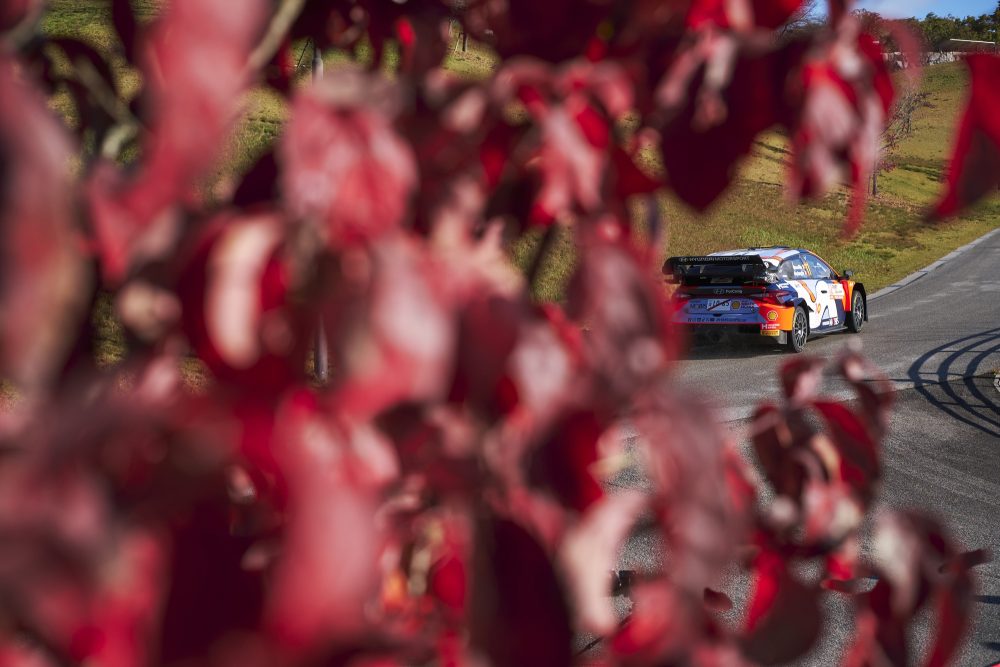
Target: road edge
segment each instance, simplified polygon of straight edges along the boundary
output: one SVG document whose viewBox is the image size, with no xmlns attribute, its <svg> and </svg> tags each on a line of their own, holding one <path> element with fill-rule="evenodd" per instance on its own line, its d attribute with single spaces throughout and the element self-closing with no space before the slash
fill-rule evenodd
<svg viewBox="0 0 1000 667">
<path fill-rule="evenodd" d="M 1000 233 L 1000 226 L 984 234 L 970 242 L 953 250 L 924 268 L 912 273 L 893 284 L 879 290 L 867 297 L 870 301 L 894 292 L 909 285 L 965 253 L 995 235 Z M 721 409 L 717 411 L 717 419 L 720 424 L 730 424 L 747 420 L 751 418 L 756 409 L 757 404 L 748 406 L 746 405 Z M 853 398 L 853 392 L 842 390 L 827 397 L 838 402 Z M 899 389 L 905 391 L 911 387 L 904 387 Z"/>
<path fill-rule="evenodd" d="M 894 292 L 914 282 L 958 257 L 986 240 L 992 236 L 1000 232 L 1000 228 L 996 228 L 988 232 L 974 240 L 952 251 L 924 268 L 912 273 L 893 284 L 883 288 L 868 297 L 869 300 L 874 300 L 878 298 Z"/>
</svg>

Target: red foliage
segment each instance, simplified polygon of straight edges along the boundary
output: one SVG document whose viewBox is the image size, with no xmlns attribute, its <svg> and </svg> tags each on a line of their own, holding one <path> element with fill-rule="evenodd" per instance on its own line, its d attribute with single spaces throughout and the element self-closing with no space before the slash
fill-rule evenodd
<svg viewBox="0 0 1000 667">
<path fill-rule="evenodd" d="M 0 417 L 0 663 L 16 665 L 572 665 L 577 633 L 598 633 L 606 664 L 770 664 L 802 657 L 823 631 L 823 596 L 853 591 L 865 575 L 878 575 L 874 589 L 854 596 L 856 629 L 847 664 L 907 661 L 905 632 L 928 604 L 939 614 L 928 664 L 946 663 L 961 645 L 982 553 L 961 551 L 935 521 L 918 515 L 887 515 L 875 529 L 876 563 L 862 562 L 860 528 L 877 495 L 891 394 L 856 354 L 835 364 L 860 399 L 849 405 L 820 397 L 823 363 L 805 357 L 782 368 L 783 404 L 761 406 L 752 424 L 759 474 L 751 470 L 706 405 L 675 387 L 671 365 L 683 351 L 656 268 L 660 242 L 654 193 L 665 186 L 699 210 L 718 199 L 759 132 L 781 124 L 792 136 L 791 195 L 815 196 L 839 182 L 862 183 L 894 92 L 876 46 L 838 4 L 829 25 L 805 42 L 776 47 L 772 34 L 799 6 L 794 0 L 541 2 L 524 0 L 307 2 L 298 16 L 276 24 L 273 3 L 175 0 L 147 27 L 136 22 L 127 1 L 110 7 L 126 56 L 143 71 L 140 105 L 113 99 L 115 74 L 97 50 L 69 40 L 56 45 L 70 58 L 57 69 L 23 39 L 38 3 L 5 3 L 0 13 L 0 375 L 20 396 Z M 997 150 L 995 59 L 973 58 L 973 93 L 941 215 L 973 201 L 993 179 L 981 168 Z M 209 186 L 245 92 L 258 79 L 290 95 L 288 120 L 274 146 L 231 188 Z M 294 81 L 289 46 L 305 35 L 320 47 L 353 48 L 366 35 L 377 55 L 370 71 L 342 65 L 309 86 Z M 578 254 L 565 306 L 532 302 L 529 291 L 558 225 L 572 230 Z M 501 61 L 485 80 L 462 80 L 442 69 L 451 17 L 494 47 Z M 661 564 L 630 579 L 632 610 L 622 619 L 608 597 L 622 544 L 639 527 L 660 545 Z M 37 90 L 32 75 L 71 82 L 89 152 L 76 148 Z M 123 356 L 102 369 L 95 362 L 93 310 L 107 299 L 125 328 Z M 545 234 L 527 280 L 511 266 L 505 236 L 536 226 Z M 647 480 L 641 491 L 608 484 L 625 462 L 642 464 Z M 330 353 L 325 382 L 306 369 L 318 337 Z M 666 178 L 639 168 L 642 151 L 662 152 Z M 650 234 L 634 234 L 630 216 L 641 202 L 650 212 Z M 390 39 L 401 49 L 393 78 L 378 70 Z M 750 579 L 747 596 L 722 584 L 734 570 Z M 207 375 L 201 387 L 184 380 L 195 358 Z M 124 165 L 123 142 L 134 135 L 139 155 Z"/>
<path fill-rule="evenodd" d="M 57 360 L 66 350 L 69 341 L 65 331 L 80 314 L 87 275 L 74 228 L 73 209 L 75 204 L 69 162 L 73 147 L 65 130 L 46 112 L 44 99 L 22 79 L 17 62 L 8 57 L 0 56 L 0 135 L 0 262 L 0 376 L 8 376 L 30 388 L 48 383 L 57 370 Z"/>
<path fill-rule="evenodd" d="M 225 214 L 206 222 L 202 237 L 197 240 L 191 259 L 181 271 L 176 290 L 182 309 L 181 326 L 194 351 L 213 374 L 240 393 L 262 391 L 269 394 L 305 380 L 305 362 L 308 345 L 308 322 L 316 322 L 293 303 L 294 271 L 285 235 L 286 223 L 279 213 L 261 212 L 241 218 Z"/>
<path fill-rule="evenodd" d="M 320 237 L 336 249 L 371 240 L 402 224 L 416 181 L 416 166 L 412 150 L 394 131 L 391 124 L 393 90 L 357 71 L 338 70 L 314 86 L 297 95 L 291 110 L 292 116 L 281 144 L 279 156 L 282 167 L 282 190 L 292 214 L 317 224 Z"/>
<path fill-rule="evenodd" d="M 0 7 L 0 34 L 5 33 L 36 19 L 40 14 L 44 6 L 43 0 L 10 0 Z"/>
<path fill-rule="evenodd" d="M 1000 56 L 969 55 L 966 60 L 970 72 L 971 90 L 966 109 L 959 126 L 947 177 L 945 193 L 932 212 L 933 217 L 938 218 L 953 215 L 1000 187 L 1000 123 L 996 111 L 1000 102 Z"/>
<path fill-rule="evenodd" d="M 192 201 L 194 185 L 217 161 L 228 128 L 234 117 L 238 101 L 254 74 L 248 67 L 248 58 L 264 19 L 264 3 L 256 0 L 247 3 L 236 13 L 226 1 L 182 0 L 170 3 L 168 10 L 144 41 L 141 60 L 148 78 L 145 103 L 148 132 L 144 137 L 144 157 L 134 175 L 128 176 L 105 163 L 96 166 L 88 189 L 95 240 L 105 278 L 115 283 L 137 264 L 170 252 L 162 246 L 171 244 L 178 234 L 177 206 Z M 206 76 L 205 63 L 212 63 L 212 76 Z"/>
</svg>

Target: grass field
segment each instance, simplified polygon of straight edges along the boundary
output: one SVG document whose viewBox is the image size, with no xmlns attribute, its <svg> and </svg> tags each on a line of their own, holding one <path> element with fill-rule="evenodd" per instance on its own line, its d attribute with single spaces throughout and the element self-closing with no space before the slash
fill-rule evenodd
<svg viewBox="0 0 1000 667">
<path fill-rule="evenodd" d="M 914 133 L 902 143 L 895 158 L 896 168 L 880 177 L 880 195 L 869 203 L 864 227 L 854 240 L 844 241 L 840 237 L 847 204 L 846 191 L 836 192 L 820 201 L 791 206 L 784 198 L 782 187 L 788 154 L 784 138 L 775 132 L 760 136 L 733 187 L 707 215 L 696 215 L 667 193 L 660 197 L 661 212 L 670 226 L 665 254 L 703 253 L 726 248 L 778 244 L 809 247 L 840 269 L 852 268 L 872 290 L 889 284 L 1000 224 L 1000 197 L 995 196 L 961 218 L 933 226 L 923 223 L 921 213 L 939 192 L 955 123 L 968 84 L 961 64 L 931 66 L 925 72 L 923 88 L 928 94 L 926 105 L 914 113 Z M 245 110 L 217 174 L 220 182 L 233 178 L 250 166 L 272 143 L 287 116 L 283 100 L 261 88 L 248 94 Z M 51 36 L 78 36 L 106 50 L 115 41 L 107 15 L 107 0 L 54 0 L 42 28 Z M 536 282 L 536 296 L 541 299 L 560 300 L 574 265 L 575 253 L 570 232 L 562 229 Z M 491 53 L 472 44 L 468 53 L 451 53 L 446 64 L 449 69 L 471 77 L 487 76 L 496 62 Z M 512 247 L 512 260 L 523 268 L 532 260 L 538 241 L 538 236 L 523 239 Z M 332 53 L 325 55 L 329 68 L 351 57 L 370 60 L 370 53 L 362 47 L 356 54 Z M 160 0 L 132 0 L 142 19 L 153 16 Z M 57 99 L 52 103 L 72 121 L 73 111 L 67 99 Z M 122 91 L 131 91 L 135 74 L 122 68 Z M 311 55 L 306 44 L 299 44 L 297 54 L 306 67 Z M 657 156 L 649 156 L 648 169 L 657 170 Z M 386 55 L 389 70 L 395 54 Z"/>
<path fill-rule="evenodd" d="M 788 155 L 785 141 L 777 132 L 760 136 L 750 157 L 743 163 L 736 183 L 718 205 L 705 216 L 696 215 L 667 193 L 658 202 L 670 229 L 664 254 L 704 253 L 725 248 L 785 244 L 813 249 L 840 269 L 852 268 L 871 290 L 885 286 L 1000 225 L 1000 197 L 996 195 L 959 219 L 932 226 L 922 222 L 921 213 L 939 192 L 956 120 L 968 85 L 962 65 L 950 64 L 927 68 L 923 88 L 928 94 L 927 104 L 915 113 L 913 135 L 904 141 L 896 156 L 896 169 L 881 176 L 881 195 L 869 203 L 865 225 L 858 237 L 846 242 L 839 238 L 846 211 L 846 194 L 839 191 L 818 202 L 790 206 L 784 199 L 781 185 Z M 264 89 L 251 90 L 230 145 L 217 171 L 216 185 L 236 177 L 272 144 L 288 114 L 281 98 Z M 41 26 L 46 36 L 79 38 L 110 53 L 116 40 L 108 15 L 108 0 L 53 0 Z M 560 300 L 574 266 L 575 252 L 570 232 L 561 230 L 535 285 L 535 294 L 539 299 Z M 98 351 L 101 363 L 111 363 L 122 356 L 123 338 L 106 298 L 93 314 L 103 334 Z M 470 51 L 450 54 L 445 65 L 453 71 L 475 78 L 488 76 L 497 61 L 489 51 L 470 43 Z M 137 89 L 138 75 L 119 58 L 113 62 L 122 95 L 131 96 Z M 511 248 L 513 262 L 527 267 L 535 253 L 538 236 L 523 239 Z M 141 21 L 152 19 L 164 0 L 131 0 Z M 356 54 L 328 53 L 325 58 L 329 67 L 352 57 L 370 61 L 370 52 L 361 47 Z M 68 97 L 57 95 L 51 103 L 73 125 L 76 113 Z M 7 410 L 15 395 L 8 385 L 0 380 L 0 412 Z M 306 44 L 298 44 L 296 54 L 307 68 L 311 55 Z M 203 374 L 191 367 L 185 374 L 196 386 Z M 649 156 L 647 168 L 658 169 L 656 156 Z M 391 70 L 394 54 L 389 52 L 386 65 Z"/>
<path fill-rule="evenodd" d="M 1000 226 L 1000 196 L 995 195 L 958 219 L 933 225 L 923 222 L 923 213 L 940 193 L 953 133 L 968 85 L 963 64 L 937 65 L 926 69 L 922 88 L 928 95 L 925 106 L 914 112 L 913 134 L 904 140 L 895 156 L 895 169 L 880 175 L 880 195 L 869 202 L 862 231 L 853 239 L 845 242 L 840 236 L 847 210 L 847 190 L 832 193 L 821 201 L 792 205 L 784 197 L 782 185 L 788 158 L 787 141 L 775 131 L 759 137 L 751 156 L 743 163 L 733 188 L 705 215 L 697 215 L 668 193 L 660 197 L 661 212 L 670 225 L 665 255 L 700 254 L 730 248 L 782 244 L 811 248 L 841 270 L 852 268 L 872 291 L 890 284 L 990 230 Z M 575 255 L 570 235 L 562 232 L 535 289 L 539 298 L 559 299 L 570 276 Z M 535 252 L 537 238 L 521 243 L 514 252 L 517 262 L 526 264 Z M 656 170 L 656 160 L 652 157 L 648 166 Z"/>
</svg>

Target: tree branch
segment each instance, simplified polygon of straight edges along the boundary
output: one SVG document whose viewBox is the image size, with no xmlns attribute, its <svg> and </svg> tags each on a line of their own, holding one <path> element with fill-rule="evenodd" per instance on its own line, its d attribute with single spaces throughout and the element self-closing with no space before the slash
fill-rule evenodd
<svg viewBox="0 0 1000 667">
<path fill-rule="evenodd" d="M 248 60 L 248 68 L 252 71 L 257 71 L 261 69 L 273 58 L 284 38 L 299 15 L 305 3 L 305 0 L 282 0 L 281 4 L 274 15 L 262 40 L 251 54 Z"/>
</svg>

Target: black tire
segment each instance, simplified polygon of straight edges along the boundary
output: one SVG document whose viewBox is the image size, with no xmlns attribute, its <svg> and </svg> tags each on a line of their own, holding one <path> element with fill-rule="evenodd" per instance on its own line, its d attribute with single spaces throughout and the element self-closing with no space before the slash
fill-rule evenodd
<svg viewBox="0 0 1000 667">
<path fill-rule="evenodd" d="M 809 329 L 807 312 L 802 308 L 796 308 L 793 318 L 792 330 L 786 333 L 786 347 L 789 352 L 795 353 L 799 353 L 803 351 L 808 338 Z"/>
<path fill-rule="evenodd" d="M 860 333 L 864 325 L 866 314 L 866 302 L 863 296 L 859 291 L 855 291 L 852 297 L 851 310 L 846 317 L 846 323 L 850 332 L 855 333 Z"/>
</svg>

